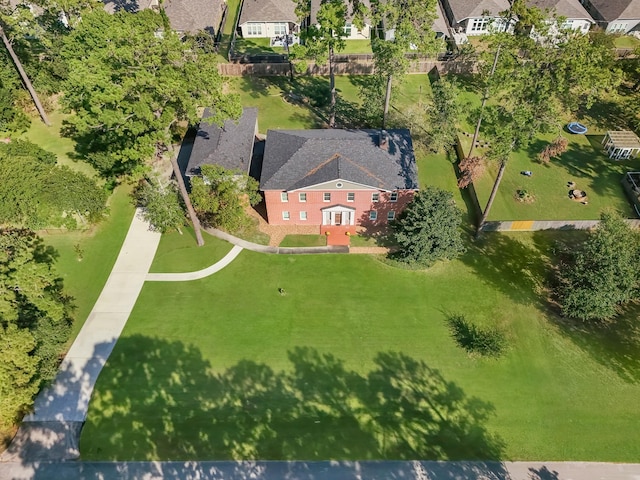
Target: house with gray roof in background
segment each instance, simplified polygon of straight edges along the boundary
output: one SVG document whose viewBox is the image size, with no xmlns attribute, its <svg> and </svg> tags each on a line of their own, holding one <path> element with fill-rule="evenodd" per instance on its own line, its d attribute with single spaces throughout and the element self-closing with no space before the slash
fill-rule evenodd
<svg viewBox="0 0 640 480">
<path fill-rule="evenodd" d="M 371 21 L 367 18 L 364 19 L 364 25 L 362 29 L 360 29 L 352 22 L 353 18 L 353 6 L 352 2 L 347 2 L 347 11 L 346 22 L 343 33 L 343 38 L 346 40 L 361 40 L 370 38 L 372 29 Z M 311 0 L 310 11 L 310 17 L 305 21 L 309 21 L 308 25 L 317 25 L 317 17 L 323 0 Z M 370 4 L 369 0 L 361 0 L 362 6 L 368 10 L 370 8 Z"/>
<path fill-rule="evenodd" d="M 133 13 L 147 9 L 159 10 L 160 6 L 164 10 L 172 29 L 181 35 L 198 33 L 203 31 L 213 36 L 217 34 L 220 28 L 226 4 L 224 0 L 165 0 L 161 2 L 157 0 L 104 0 L 105 9 L 109 14 L 122 10 Z"/>
<path fill-rule="evenodd" d="M 291 0 L 244 0 L 238 23 L 238 25 L 241 30 L 243 38 L 270 38 L 274 39 L 281 37 L 299 33 L 299 20 L 295 12 L 296 4 Z"/>
<path fill-rule="evenodd" d="M 190 177 L 200 175 L 202 165 L 219 165 L 229 170 L 239 171 L 244 174 L 249 173 L 255 139 L 258 132 L 257 115 L 257 108 L 244 108 L 242 115 L 237 121 L 225 120 L 223 127 L 204 121 L 200 122 L 196 134 L 185 172 L 186 176 Z M 211 117 L 211 111 L 207 108 L 203 115 L 203 119 Z"/>
<path fill-rule="evenodd" d="M 550 16 L 562 17 L 564 19 L 561 25 L 557 26 L 563 29 L 571 29 L 583 33 L 587 33 L 592 25 L 595 23 L 591 16 L 578 0 L 528 0 L 527 3 L 530 6 L 536 7 L 543 11 L 547 11 Z"/>
<path fill-rule="evenodd" d="M 259 188 L 264 194 L 268 223 L 274 225 L 304 225 L 318 227 L 319 233 L 325 233 L 327 229 L 344 228 L 346 232 L 355 233 L 355 228 L 384 227 L 398 216 L 411 200 L 418 189 L 418 175 L 411 135 L 408 129 L 398 129 L 385 131 L 373 130 L 318 129 L 314 130 L 269 130 L 267 134 Z"/>
<path fill-rule="evenodd" d="M 580 0 L 582 4 L 591 15 L 595 22 L 608 33 L 618 33 L 623 34 L 640 30 L 640 0 Z"/>
<path fill-rule="evenodd" d="M 441 0 L 442 7 L 451 27 L 455 32 L 469 36 L 482 35 L 495 31 L 503 31 L 512 29 L 513 25 L 507 25 L 500 16 L 500 13 L 509 9 L 510 5 L 509 0 Z"/>
</svg>

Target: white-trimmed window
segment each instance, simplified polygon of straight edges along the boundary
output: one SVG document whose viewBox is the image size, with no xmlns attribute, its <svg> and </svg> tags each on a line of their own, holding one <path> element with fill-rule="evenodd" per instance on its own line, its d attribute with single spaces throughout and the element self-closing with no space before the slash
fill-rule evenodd
<svg viewBox="0 0 640 480">
<path fill-rule="evenodd" d="M 290 220 L 290 212 L 288 211 L 284 211 L 283 210 L 282 215 L 283 220 Z"/>
<path fill-rule="evenodd" d="M 249 36 L 261 36 L 262 34 L 262 24 L 258 23 L 248 23 L 246 29 L 248 37 Z"/>
<path fill-rule="evenodd" d="M 373 210 L 369 212 L 369 220 L 373 221 L 377 220 L 377 212 Z"/>
<path fill-rule="evenodd" d="M 285 23 L 274 23 L 273 27 L 274 31 L 274 35 L 286 35 L 287 33 L 287 24 Z"/>
<path fill-rule="evenodd" d="M 307 212 L 305 211 L 300 211 L 299 216 L 300 220 L 305 221 L 307 220 Z"/>
<path fill-rule="evenodd" d="M 347 193 L 347 201 L 350 202 L 354 202 L 355 200 L 355 193 L 351 192 Z"/>
<path fill-rule="evenodd" d="M 281 202 L 288 202 L 288 193 L 286 192 L 281 192 Z"/>
<path fill-rule="evenodd" d="M 491 20 L 489 18 L 484 17 L 482 18 L 477 18 L 472 20 L 472 22 L 470 32 L 474 33 L 483 32 L 487 31 L 490 21 Z"/>
<path fill-rule="evenodd" d="M 299 194 L 299 202 L 305 203 L 307 200 L 307 193 L 302 192 L 300 193 Z"/>
<path fill-rule="evenodd" d="M 352 35 L 352 24 L 351 22 L 347 22 L 343 28 L 343 30 L 344 36 L 349 37 Z"/>
<path fill-rule="evenodd" d="M 374 192 L 376 193 L 372 193 L 371 201 L 374 202 L 379 202 L 379 198 L 380 196 L 378 192 Z"/>
<path fill-rule="evenodd" d="M 390 202 L 397 202 L 398 198 L 398 193 L 396 192 L 391 192 L 390 197 Z"/>
<path fill-rule="evenodd" d="M 395 218 L 395 212 L 393 211 L 389 211 L 387 214 L 387 220 L 390 221 L 394 220 Z"/>
<path fill-rule="evenodd" d="M 323 201 L 326 202 L 330 202 L 331 200 L 331 193 L 327 192 L 326 191 L 323 195 Z"/>
</svg>

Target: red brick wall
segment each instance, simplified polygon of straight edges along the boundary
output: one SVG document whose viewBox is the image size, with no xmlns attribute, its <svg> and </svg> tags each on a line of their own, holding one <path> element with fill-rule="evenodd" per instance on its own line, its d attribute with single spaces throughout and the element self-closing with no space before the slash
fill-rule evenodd
<svg viewBox="0 0 640 480">
<path fill-rule="evenodd" d="M 378 190 L 371 190 L 301 190 L 288 193 L 288 202 L 281 202 L 281 191 L 264 191 L 268 223 L 274 225 L 322 225 L 322 209 L 338 205 L 356 209 L 355 218 L 355 224 L 365 226 L 386 225 L 388 212 L 393 210 L 397 216 L 413 198 L 414 190 L 403 190 L 398 192 L 398 202 L 389 202 L 389 193 L 380 191 L 380 202 L 371 202 L 372 194 Z M 378 214 L 377 221 L 373 222 L 368 219 L 370 210 L 376 210 Z M 307 202 L 300 202 L 298 194 L 302 192 L 307 193 Z M 331 192 L 331 202 L 323 202 L 324 192 Z M 355 193 L 355 198 L 353 202 L 347 201 L 347 193 Z M 300 211 L 307 211 L 307 220 L 300 220 Z M 289 211 L 290 220 L 283 220 L 283 211 Z"/>
</svg>

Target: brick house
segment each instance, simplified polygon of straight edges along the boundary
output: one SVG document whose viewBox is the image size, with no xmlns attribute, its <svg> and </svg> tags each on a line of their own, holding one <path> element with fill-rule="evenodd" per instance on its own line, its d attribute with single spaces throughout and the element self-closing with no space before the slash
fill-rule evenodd
<svg viewBox="0 0 640 480">
<path fill-rule="evenodd" d="M 328 228 L 342 227 L 346 230 L 355 231 L 356 227 L 384 227 L 400 213 L 412 199 L 418 188 L 417 169 L 410 131 L 405 129 L 383 131 L 375 130 L 359 130 L 321 129 L 315 130 L 268 130 L 261 175 L 260 190 L 264 193 L 268 223 L 274 225 L 318 225 L 321 234 Z"/>
</svg>

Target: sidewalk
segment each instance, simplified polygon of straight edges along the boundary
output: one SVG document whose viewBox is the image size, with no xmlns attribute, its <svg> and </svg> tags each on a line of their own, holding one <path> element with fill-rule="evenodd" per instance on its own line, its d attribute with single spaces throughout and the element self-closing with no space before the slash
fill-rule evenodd
<svg viewBox="0 0 640 480">
<path fill-rule="evenodd" d="M 160 233 L 151 231 L 137 210 L 113 268 L 101 293 L 90 314 L 63 361 L 56 377 L 50 386 L 42 390 L 36 398 L 33 412 L 25 417 L 19 431 L 9 447 L 2 455 L 2 461 L 23 457 L 26 451 L 34 459 L 67 459 L 77 457 L 77 437 L 86 418 L 89 402 L 97 379 L 126 323 L 141 290 L 160 241 Z"/>
</svg>

